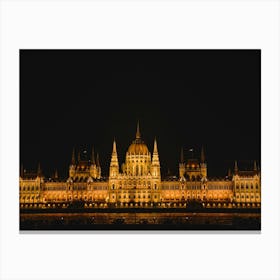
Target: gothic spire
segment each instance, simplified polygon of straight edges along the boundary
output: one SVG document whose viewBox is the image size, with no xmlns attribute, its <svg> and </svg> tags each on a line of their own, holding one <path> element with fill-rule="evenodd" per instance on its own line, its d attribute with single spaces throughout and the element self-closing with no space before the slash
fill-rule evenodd
<svg viewBox="0 0 280 280">
<path fill-rule="evenodd" d="M 40 162 L 38 164 L 37 172 L 37 176 L 41 176 L 42 174 Z"/>
<path fill-rule="evenodd" d="M 254 162 L 254 171 L 257 171 L 257 167 L 256 160 Z"/>
<path fill-rule="evenodd" d="M 184 156 L 183 147 L 181 147 L 181 151 L 180 158 L 181 163 L 184 163 Z"/>
<path fill-rule="evenodd" d="M 96 163 L 98 167 L 100 166 L 99 157 L 99 153 L 97 153 L 96 159 Z"/>
<path fill-rule="evenodd" d="M 136 138 L 136 139 L 140 139 L 141 137 L 140 131 L 139 120 L 137 124 Z"/>
<path fill-rule="evenodd" d="M 238 167 L 236 159 L 235 161 L 234 172 L 237 173 L 238 171 Z"/>
<path fill-rule="evenodd" d="M 156 154 L 158 153 L 157 144 L 156 137 L 154 140 L 154 148 L 153 153 Z"/>
<path fill-rule="evenodd" d="M 57 179 L 58 179 L 58 170 L 56 169 L 55 171 L 54 178 Z"/>
<path fill-rule="evenodd" d="M 154 143 L 154 147 L 152 159 L 152 163 L 156 165 L 159 165 L 159 157 L 158 153 L 157 144 L 156 138 L 155 137 Z"/>
<path fill-rule="evenodd" d="M 92 153 L 91 160 L 93 165 L 95 165 L 94 151 L 94 147 L 92 147 Z"/>
<path fill-rule="evenodd" d="M 205 157 L 204 148 L 202 145 L 201 152 L 201 163 L 205 163 Z"/>
<path fill-rule="evenodd" d="M 75 148 L 73 148 L 72 155 L 72 160 L 71 161 L 72 165 L 75 165 Z"/>
<path fill-rule="evenodd" d="M 115 154 L 117 153 L 116 146 L 116 142 L 114 137 L 113 145 L 113 149 L 112 153 Z"/>
</svg>

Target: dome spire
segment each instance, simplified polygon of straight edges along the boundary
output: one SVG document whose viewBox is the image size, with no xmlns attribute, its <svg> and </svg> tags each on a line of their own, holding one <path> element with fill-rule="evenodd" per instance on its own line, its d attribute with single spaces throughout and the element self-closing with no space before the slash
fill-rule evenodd
<svg viewBox="0 0 280 280">
<path fill-rule="evenodd" d="M 140 130 L 139 121 L 138 119 L 137 125 L 136 138 L 136 139 L 140 139 L 141 137 Z"/>
<path fill-rule="evenodd" d="M 113 149 L 112 153 L 117 153 L 116 146 L 116 141 L 114 137 L 113 144 Z"/>
<path fill-rule="evenodd" d="M 156 154 L 158 153 L 157 144 L 156 137 L 154 140 L 154 149 L 153 153 Z"/>
</svg>

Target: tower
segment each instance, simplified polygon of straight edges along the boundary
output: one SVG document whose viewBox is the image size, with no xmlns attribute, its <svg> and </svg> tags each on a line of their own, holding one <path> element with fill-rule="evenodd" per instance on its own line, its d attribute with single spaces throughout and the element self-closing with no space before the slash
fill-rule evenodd
<svg viewBox="0 0 280 280">
<path fill-rule="evenodd" d="M 152 171 L 151 169 L 152 176 L 160 179 L 160 164 L 158 152 L 156 138 L 154 141 L 154 146 L 152 160 Z"/>
<path fill-rule="evenodd" d="M 252 170 L 257 171 L 257 164 L 255 159 L 254 162 L 254 169 Z"/>
<path fill-rule="evenodd" d="M 90 168 L 90 176 L 95 179 L 97 178 L 97 168 L 95 160 L 94 151 L 94 147 L 92 147 L 91 163 Z"/>
<path fill-rule="evenodd" d="M 206 178 L 207 176 L 207 165 L 205 159 L 204 147 L 202 145 L 201 152 L 201 157 L 200 162 L 201 174 L 202 178 Z"/>
<path fill-rule="evenodd" d="M 109 175 L 111 177 L 116 177 L 119 173 L 119 166 L 117 153 L 116 144 L 116 142 L 114 138 L 113 145 L 112 154 L 111 159 Z"/>
<path fill-rule="evenodd" d="M 101 178 L 101 168 L 99 159 L 99 155 L 97 152 L 96 160 L 96 164 L 97 174 L 96 178 L 99 179 Z"/>
<path fill-rule="evenodd" d="M 54 179 L 58 180 L 59 176 L 58 175 L 58 170 L 56 168 L 54 175 Z"/>
<path fill-rule="evenodd" d="M 236 175 L 238 172 L 238 168 L 237 161 L 235 159 L 234 172 Z"/>
<path fill-rule="evenodd" d="M 37 173 L 37 177 L 41 177 L 42 176 L 42 172 L 40 162 L 38 164 Z"/>
<path fill-rule="evenodd" d="M 179 176 L 180 178 L 184 177 L 185 173 L 185 168 L 184 155 L 183 148 L 181 148 L 180 160 L 179 167 Z"/>
<path fill-rule="evenodd" d="M 73 148 L 72 152 L 72 156 L 71 163 L 69 167 L 69 177 L 72 178 L 74 177 L 75 173 L 76 160 L 75 157 L 75 148 Z"/>
</svg>

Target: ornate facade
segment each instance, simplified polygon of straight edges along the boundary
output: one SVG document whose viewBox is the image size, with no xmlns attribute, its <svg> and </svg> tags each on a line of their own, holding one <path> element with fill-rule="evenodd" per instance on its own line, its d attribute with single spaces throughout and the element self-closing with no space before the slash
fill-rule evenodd
<svg viewBox="0 0 280 280">
<path fill-rule="evenodd" d="M 135 140 L 131 144 L 126 153 L 125 161 L 120 167 L 118 157 L 116 140 L 113 141 L 112 153 L 108 179 L 102 177 L 98 153 L 95 159 L 94 150 L 89 160 L 87 151 L 79 152 L 77 158 L 73 149 L 71 164 L 69 168 L 69 175 L 67 180 L 59 180 L 57 173 L 50 179 L 46 179 L 42 174 L 40 165 L 36 174 L 27 174 L 22 168 L 19 181 L 20 193 L 20 207 L 68 207 L 76 202 L 80 202 L 85 207 L 91 208 L 118 207 L 185 207 L 190 203 L 197 202 L 204 207 L 261 207 L 261 180 L 260 171 L 255 162 L 251 171 L 240 171 L 236 161 L 233 174 L 229 174 L 224 179 L 207 178 L 207 165 L 202 147 L 200 159 L 190 158 L 185 161 L 182 152 L 179 167 L 179 176 L 172 176 L 166 179 L 161 179 L 160 160 L 156 138 L 154 142 L 152 155 L 142 139 L 138 123 Z"/>
</svg>

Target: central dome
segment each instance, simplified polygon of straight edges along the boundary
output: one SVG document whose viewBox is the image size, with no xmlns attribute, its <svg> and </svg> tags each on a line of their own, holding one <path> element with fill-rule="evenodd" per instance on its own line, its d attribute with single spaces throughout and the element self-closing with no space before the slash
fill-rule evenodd
<svg viewBox="0 0 280 280">
<path fill-rule="evenodd" d="M 147 146 L 141 139 L 140 131 L 139 127 L 139 123 L 138 121 L 137 127 L 136 138 L 129 147 L 127 152 L 130 154 L 141 155 L 149 155 L 149 151 Z"/>
<path fill-rule="evenodd" d="M 129 154 L 144 155 L 149 154 L 149 151 L 147 145 L 143 142 L 139 142 L 135 140 L 136 141 L 132 141 L 134 142 L 129 146 L 128 151 Z"/>
</svg>

